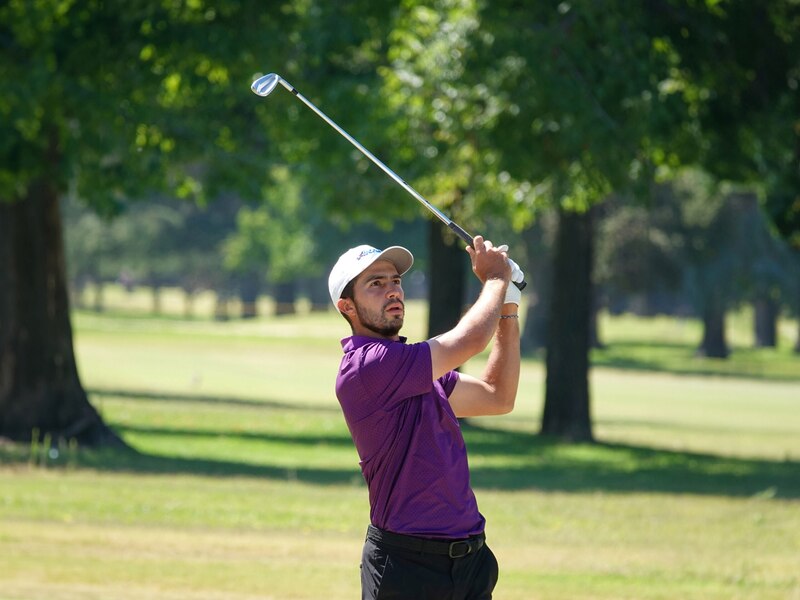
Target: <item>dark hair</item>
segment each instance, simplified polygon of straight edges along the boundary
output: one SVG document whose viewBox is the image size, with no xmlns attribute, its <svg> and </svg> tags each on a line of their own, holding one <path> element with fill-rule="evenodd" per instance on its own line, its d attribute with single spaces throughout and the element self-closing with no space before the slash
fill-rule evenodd
<svg viewBox="0 0 800 600">
<path fill-rule="evenodd" d="M 354 278 L 345 286 L 340 295 L 340 299 L 348 299 L 354 302 L 354 290 L 356 278 Z M 349 317 L 345 313 L 339 312 L 353 329 L 353 324 Z"/>
<path fill-rule="evenodd" d="M 354 290 L 356 278 L 354 278 L 345 286 L 340 295 L 340 298 L 349 299 L 354 299 Z"/>
</svg>

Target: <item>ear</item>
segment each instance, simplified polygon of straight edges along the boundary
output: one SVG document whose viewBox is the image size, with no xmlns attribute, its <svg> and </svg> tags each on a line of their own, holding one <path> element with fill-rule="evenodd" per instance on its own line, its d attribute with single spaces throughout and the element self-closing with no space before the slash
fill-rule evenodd
<svg viewBox="0 0 800 600">
<path fill-rule="evenodd" d="M 353 316 L 355 313 L 355 309 L 354 304 L 352 300 L 347 298 L 340 298 L 337 302 L 337 307 L 340 312 L 348 315 L 349 316 Z"/>
</svg>

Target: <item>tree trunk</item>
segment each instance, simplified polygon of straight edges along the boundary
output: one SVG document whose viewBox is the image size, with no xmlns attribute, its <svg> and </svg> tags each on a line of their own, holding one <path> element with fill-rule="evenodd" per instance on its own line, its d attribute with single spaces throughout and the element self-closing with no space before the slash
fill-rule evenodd
<svg viewBox="0 0 800 600">
<path fill-rule="evenodd" d="M 603 305 L 601 288 L 595 284 L 592 278 L 593 274 L 593 261 L 592 242 L 593 232 L 597 230 L 604 213 L 603 210 L 603 205 L 595 205 L 589 209 L 589 249 L 590 253 L 588 266 L 590 281 L 589 288 L 590 300 L 589 333 L 589 350 L 594 349 L 603 349 L 605 346 L 601 339 L 598 321 L 599 313 Z"/>
<path fill-rule="evenodd" d="M 797 305 L 798 319 L 797 338 L 793 349 L 794 353 L 800 354 L 800 294 L 798 294 L 798 301 Z"/>
<path fill-rule="evenodd" d="M 537 289 L 529 291 L 525 290 L 529 298 L 527 304 L 525 323 L 521 338 L 521 346 L 524 353 L 533 352 L 546 348 L 548 331 L 548 324 L 550 313 L 550 305 L 549 298 L 546 290 L 537 285 Z"/>
<path fill-rule="evenodd" d="M 306 282 L 306 290 L 310 303 L 310 308 L 311 312 L 328 312 L 331 308 L 331 302 L 327 285 L 327 279 L 323 277 L 317 277 L 315 278 L 309 278 Z"/>
<path fill-rule="evenodd" d="M 591 291 L 592 249 L 593 241 L 591 216 L 587 213 L 561 211 L 554 249 L 553 279 L 551 311 L 546 360 L 546 391 L 541 433 L 560 437 L 570 441 L 593 441 L 588 377 L 589 369 L 589 335 L 592 296 Z"/>
<path fill-rule="evenodd" d="M 725 333 L 725 308 L 719 293 L 712 291 L 706 301 L 702 316 L 703 320 L 703 338 L 697 353 L 701 356 L 712 358 L 727 358 L 729 353 Z"/>
<path fill-rule="evenodd" d="M 591 289 L 592 293 L 592 297 L 590 313 L 589 340 L 589 349 L 601 349 L 605 348 L 605 344 L 602 341 L 600 334 L 598 319 L 602 307 L 602 303 L 599 298 L 599 288 L 594 284 L 592 284 Z"/>
<path fill-rule="evenodd" d="M 798 320 L 798 326 L 796 342 L 793 349 L 794 353 L 799 354 L 800 354 L 800 317 Z"/>
<path fill-rule="evenodd" d="M 767 297 L 758 298 L 754 303 L 754 328 L 755 346 L 759 348 L 767 347 L 772 348 L 776 347 L 777 343 L 777 320 L 779 311 L 778 306 L 774 299 Z"/>
<path fill-rule="evenodd" d="M 256 274 L 248 277 L 244 277 L 240 283 L 239 287 L 241 304 L 241 319 L 247 319 L 257 318 L 258 314 L 258 309 L 257 304 L 261 289 L 260 283 Z"/>
<path fill-rule="evenodd" d="M 527 305 L 524 328 L 521 335 L 521 347 L 524 352 L 534 352 L 545 348 L 547 343 L 548 325 L 552 292 L 552 245 L 545 238 L 544 225 L 538 220 L 534 225 L 523 231 L 522 236 L 525 242 L 527 262 L 525 266 L 526 279 L 530 283 L 523 293 L 527 300 Z"/>
<path fill-rule="evenodd" d="M 229 310 L 229 305 L 230 299 L 227 292 L 221 292 L 217 291 L 216 296 L 214 310 L 214 321 L 227 321 L 230 319 Z"/>
<path fill-rule="evenodd" d="M 97 313 L 102 313 L 104 310 L 104 291 L 105 287 L 103 281 L 97 280 L 94 285 L 93 304 L 92 310 Z"/>
<path fill-rule="evenodd" d="M 197 295 L 195 290 L 189 289 L 184 288 L 184 308 L 183 315 L 186 320 L 194 318 L 194 310 L 196 295 Z"/>
<path fill-rule="evenodd" d="M 295 281 L 276 283 L 273 291 L 275 303 L 275 315 L 278 316 L 296 314 L 295 302 L 297 293 Z"/>
<path fill-rule="evenodd" d="M 467 256 L 463 248 L 462 242 L 449 235 L 449 231 L 444 228 L 438 220 L 430 219 L 428 227 L 429 266 L 430 293 L 429 298 L 428 339 L 453 328 L 459 321 L 462 315 L 466 282 L 466 264 Z M 444 236 L 448 232 L 448 239 Z"/>
<path fill-rule="evenodd" d="M 89 402 L 78 375 L 73 348 L 61 221 L 57 192 L 47 184 L 32 185 L 25 200 L 12 203 L 0 202 L 0 435 L 17 441 L 30 441 L 36 431 L 40 439 L 49 436 L 55 443 L 73 440 L 84 446 L 126 447 L 123 441 L 107 426 Z"/>
<path fill-rule="evenodd" d="M 162 313 L 162 288 L 160 283 L 153 283 L 151 289 L 152 307 L 151 312 L 153 315 L 160 316 Z"/>
</svg>

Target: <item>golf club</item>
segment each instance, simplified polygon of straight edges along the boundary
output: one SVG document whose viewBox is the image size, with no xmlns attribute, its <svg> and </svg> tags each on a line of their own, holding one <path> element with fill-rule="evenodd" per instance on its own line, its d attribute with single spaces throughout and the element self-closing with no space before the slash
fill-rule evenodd
<svg viewBox="0 0 800 600">
<path fill-rule="evenodd" d="M 279 83 L 299 99 L 346 139 L 363 154 L 379 167 L 390 177 L 438 218 L 468 245 L 472 247 L 473 237 L 462 228 L 429 202 L 411 186 L 351 136 L 311 102 L 301 94 L 287 81 L 275 73 L 270 73 L 255 80 L 251 86 L 252 91 L 259 96 L 265 97 L 269 95 Z M 521 290 L 527 285 L 524 281 L 519 283 L 513 282 L 515 286 Z"/>
</svg>

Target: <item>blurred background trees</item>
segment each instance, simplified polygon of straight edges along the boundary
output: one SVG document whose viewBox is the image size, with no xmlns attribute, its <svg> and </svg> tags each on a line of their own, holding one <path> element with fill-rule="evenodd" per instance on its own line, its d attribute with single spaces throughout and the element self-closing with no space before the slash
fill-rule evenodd
<svg viewBox="0 0 800 600">
<path fill-rule="evenodd" d="M 254 76 L 274 69 L 467 230 L 506 243 L 529 277 L 523 345 L 528 353 L 544 351 L 547 374 L 542 432 L 573 440 L 593 440 L 588 379 L 590 348 L 603 343 L 597 311 L 679 315 L 703 320 L 697 355 L 724 359 L 731 350 L 725 335 L 726 313 L 752 304 L 756 345 L 773 346 L 778 315 L 800 317 L 800 46 L 800 6 L 788 0 L 759 2 L 655 0 L 641 3 L 583 0 L 553 4 L 466 0 L 272 4 L 233 0 L 220 4 L 150 0 L 136 5 L 54 1 L 5 3 L 0 9 L 0 66 L 5 84 L 0 93 L 0 359 L 0 435 L 28 440 L 33 429 L 90 443 L 118 443 L 88 403 L 74 365 L 66 287 L 72 286 L 74 301 L 102 311 L 102 287 L 109 282 L 152 289 L 153 311 L 159 311 L 159 290 L 167 286 L 184 290 L 187 316 L 199 291 L 215 292 L 217 318 L 256 317 L 259 296 L 270 295 L 277 314 L 294 312 L 301 295 L 314 307 L 329 310 L 326 273 L 340 252 L 356 243 L 406 244 L 415 251 L 419 276 L 407 280 L 409 292 L 429 298 L 429 335 L 453 326 L 473 292 L 462 248 L 396 184 L 282 89 L 261 100 L 247 89 Z M 231 298 L 238 298 L 241 314 L 230 313 Z"/>
</svg>

